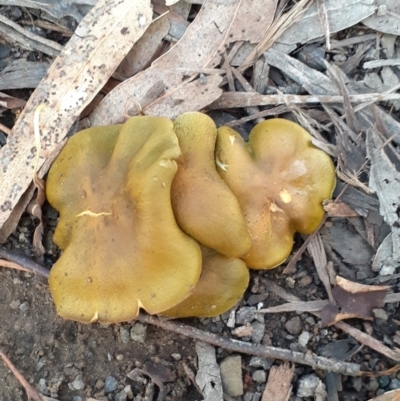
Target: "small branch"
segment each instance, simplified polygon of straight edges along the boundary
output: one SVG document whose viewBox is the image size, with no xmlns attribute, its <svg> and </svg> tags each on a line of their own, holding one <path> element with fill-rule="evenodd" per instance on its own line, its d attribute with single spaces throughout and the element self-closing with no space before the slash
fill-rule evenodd
<svg viewBox="0 0 400 401">
<path fill-rule="evenodd" d="M 160 328 L 198 340 L 203 341 L 230 351 L 251 355 L 274 359 L 278 359 L 310 366 L 315 369 L 320 369 L 352 376 L 358 376 L 361 367 L 357 364 L 344 362 L 315 355 L 302 353 L 275 347 L 249 343 L 219 336 L 212 333 L 206 332 L 183 324 L 168 320 L 162 320 L 157 317 L 146 315 L 141 313 L 137 319 L 141 322 L 151 324 Z"/>
<path fill-rule="evenodd" d="M 27 256 L 12 252 L 4 248 L 0 247 L 0 257 L 10 262 L 12 262 L 20 266 L 19 270 L 23 270 L 48 278 L 49 274 L 49 270 L 43 266 Z M 8 267 L 17 268 L 12 266 L 5 266 Z"/>
<path fill-rule="evenodd" d="M 16 378 L 24 388 L 28 398 L 28 401 L 30 400 L 37 401 L 42 401 L 37 391 L 32 387 L 18 370 L 13 364 L 7 356 L 0 350 L 0 356 L 3 360 L 4 362 L 14 375 Z"/>
<path fill-rule="evenodd" d="M 220 98 L 207 107 L 209 109 L 234 108 L 238 108 L 254 106 L 283 105 L 294 104 L 307 104 L 324 103 L 326 104 L 335 103 L 344 104 L 344 97 L 340 95 L 298 95 L 288 94 L 266 95 L 262 95 L 258 93 L 248 92 L 224 92 Z M 396 93 L 390 93 L 386 94 L 380 93 L 371 93 L 367 94 L 348 95 L 348 100 L 353 103 L 375 102 L 400 99 L 400 94 Z"/>
</svg>

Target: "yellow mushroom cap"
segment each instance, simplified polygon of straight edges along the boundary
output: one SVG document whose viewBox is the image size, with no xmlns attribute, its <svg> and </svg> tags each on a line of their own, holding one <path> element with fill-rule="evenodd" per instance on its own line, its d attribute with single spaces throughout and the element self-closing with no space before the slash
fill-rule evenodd
<svg viewBox="0 0 400 401">
<path fill-rule="evenodd" d="M 170 186 L 177 169 L 176 160 L 181 153 L 171 120 L 155 117 L 133 117 L 122 126 L 92 128 L 78 133 L 71 138 L 51 168 L 47 182 L 47 195 L 50 202 L 60 213 L 60 219 L 55 235 L 55 242 L 65 250 L 50 272 L 49 283 L 58 314 L 65 318 L 88 323 L 96 320 L 109 323 L 127 321 L 137 317 L 140 307 L 152 314 L 171 308 L 189 296 L 198 281 L 201 270 L 201 253 L 199 244 L 180 230 L 174 218 L 170 200 Z"/>
<path fill-rule="evenodd" d="M 195 112 L 189 112 L 181 115 L 174 122 L 174 130 L 178 138 L 183 155 L 177 160 L 178 170 L 172 183 L 171 196 L 172 204 L 176 219 L 180 227 L 192 237 L 201 243 L 225 255 L 232 257 L 240 257 L 246 255 L 251 246 L 251 240 L 243 213 L 237 199 L 218 173 L 215 164 L 215 145 L 217 134 L 217 129 L 212 119 L 203 113 Z"/>
<path fill-rule="evenodd" d="M 227 257 L 218 253 L 210 248 L 202 247 L 203 263 L 201 277 L 192 294 L 184 301 L 169 310 L 162 312 L 162 315 L 176 318 L 193 317 L 212 317 L 217 316 L 225 312 L 231 308 L 237 303 L 244 293 L 249 283 L 249 272 L 244 262 L 240 259 Z"/>
<path fill-rule="evenodd" d="M 335 184 L 335 171 L 331 158 L 325 153 L 312 145 L 310 134 L 297 124 L 285 119 L 271 119 L 256 125 L 251 132 L 247 145 L 237 132 L 228 127 L 219 127 L 216 149 L 217 164 L 219 173 L 237 197 L 244 212 L 252 239 L 252 247 L 248 255 L 243 258 L 248 266 L 255 269 L 270 269 L 284 262 L 291 252 L 295 232 L 310 234 L 318 227 L 324 216 L 322 201 L 331 197 Z"/>
</svg>

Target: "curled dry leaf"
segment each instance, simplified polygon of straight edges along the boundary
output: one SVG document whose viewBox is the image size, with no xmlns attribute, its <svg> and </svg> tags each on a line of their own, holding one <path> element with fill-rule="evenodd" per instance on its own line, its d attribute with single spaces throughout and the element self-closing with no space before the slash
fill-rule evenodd
<svg viewBox="0 0 400 401">
<path fill-rule="evenodd" d="M 145 114 L 163 116 L 173 118 L 186 111 L 199 110 L 218 98 L 222 92 L 216 86 L 212 91 L 212 95 L 204 91 L 193 93 L 187 84 L 193 81 L 193 77 L 206 68 L 213 68 L 221 62 L 221 55 L 226 45 L 235 40 L 245 40 L 258 41 L 272 22 L 277 1 L 273 0 L 267 3 L 263 0 L 254 0 L 250 8 L 245 0 L 222 2 L 208 1 L 203 5 L 196 18 L 190 25 L 181 40 L 167 53 L 155 61 L 150 68 L 137 74 L 132 78 L 122 83 L 106 96 L 92 114 L 90 118 L 92 125 L 105 125 L 121 123 L 129 116 L 139 114 L 138 103 Z M 176 97 L 176 91 L 187 94 L 184 102 L 179 103 L 180 109 L 177 113 L 174 108 L 165 108 L 165 103 L 174 104 L 170 99 Z M 146 104 L 154 82 L 162 82 L 163 92 L 162 96 L 154 95 L 150 103 Z M 215 81 L 209 81 L 217 86 L 220 82 L 214 77 Z"/>
<path fill-rule="evenodd" d="M 369 187 L 376 192 L 380 203 L 380 213 L 386 222 L 391 226 L 393 247 L 393 257 L 396 261 L 400 261 L 400 218 L 398 212 L 400 188 L 400 173 L 395 167 L 389 158 L 385 150 L 383 141 L 376 130 L 372 129 L 367 132 L 366 144 L 367 146 L 367 155 L 371 162 L 369 182 Z"/>
<path fill-rule="evenodd" d="M 337 285 L 332 289 L 332 294 L 336 304 L 332 303 L 325 306 L 321 311 L 321 320 L 323 326 L 328 326 L 345 319 L 354 318 L 359 318 L 367 320 L 373 320 L 373 309 L 383 307 L 385 302 L 384 299 L 390 287 L 384 286 L 377 286 L 365 285 L 353 282 L 337 275 L 336 282 Z"/>
<path fill-rule="evenodd" d="M 40 115 L 41 149 L 39 168 L 64 139 L 75 120 L 104 84 L 132 46 L 141 36 L 151 21 L 152 12 L 149 0 L 132 1 L 122 0 L 116 3 L 104 0 L 100 0 L 97 4 L 87 15 L 77 29 L 74 35 L 57 58 L 40 84 L 34 92 L 8 138 L 7 144 L 0 150 L 1 169 L 0 184 L 0 227 L 6 221 L 21 196 L 32 182 L 35 165 L 36 149 L 32 127 L 34 112 L 39 105 L 45 103 L 46 107 Z"/>
<path fill-rule="evenodd" d="M 360 214 L 356 212 L 353 208 L 346 203 L 341 201 L 326 200 L 323 203 L 324 210 L 327 212 L 330 217 L 358 217 L 361 215 Z"/>
</svg>

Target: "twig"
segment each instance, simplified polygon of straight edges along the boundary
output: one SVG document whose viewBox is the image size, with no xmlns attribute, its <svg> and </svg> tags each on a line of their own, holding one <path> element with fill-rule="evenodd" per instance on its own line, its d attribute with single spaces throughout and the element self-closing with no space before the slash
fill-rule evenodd
<svg viewBox="0 0 400 401">
<path fill-rule="evenodd" d="M 162 320 L 157 317 L 146 315 L 142 313 L 137 319 L 143 323 L 147 323 L 197 340 L 203 341 L 230 351 L 273 359 L 279 359 L 310 366 L 316 369 L 320 369 L 352 376 L 358 375 L 361 367 L 357 364 L 344 362 L 315 355 L 302 353 L 270 346 L 266 346 L 258 344 L 254 344 L 223 337 L 207 332 L 179 323 L 167 320 Z"/>
<path fill-rule="evenodd" d="M 382 60 L 374 60 L 366 62 L 363 64 L 363 68 L 366 69 L 378 68 L 386 66 L 400 66 L 400 60 L 398 59 L 384 59 Z"/>
<path fill-rule="evenodd" d="M 28 398 L 28 401 L 31 400 L 38 401 L 42 401 L 37 391 L 33 388 L 31 386 L 23 376 L 13 364 L 7 356 L 0 349 L 0 357 L 2 358 L 4 362 L 14 375 L 16 378 L 24 388 Z"/>
<path fill-rule="evenodd" d="M 268 95 L 264 95 L 254 92 L 224 92 L 219 99 L 212 103 L 208 108 L 214 109 L 229 108 L 237 108 L 255 106 L 279 105 L 294 104 L 337 103 L 344 104 L 344 97 L 340 95 L 296 95 L 290 94 Z M 377 102 L 391 100 L 400 100 L 400 94 L 396 93 L 368 93 L 366 94 L 358 94 L 348 95 L 348 98 L 351 103 Z"/>
<path fill-rule="evenodd" d="M 22 269 L 41 276 L 48 278 L 49 270 L 43 266 L 27 256 L 12 252 L 4 248 L 0 247 L 0 258 L 6 259 L 7 261 L 15 263 L 21 267 Z"/>
<path fill-rule="evenodd" d="M 11 129 L 10 129 L 1 123 L 0 124 L 0 132 L 1 130 L 4 134 L 9 135 L 11 134 Z"/>
<path fill-rule="evenodd" d="M 36 50 L 44 53 L 52 57 L 56 57 L 64 47 L 55 42 L 47 39 L 28 31 L 21 27 L 17 24 L 4 16 L 0 14 L 0 30 L 1 30 L 3 39 L 13 44 L 17 44 L 25 49 L 30 50 Z"/>
</svg>

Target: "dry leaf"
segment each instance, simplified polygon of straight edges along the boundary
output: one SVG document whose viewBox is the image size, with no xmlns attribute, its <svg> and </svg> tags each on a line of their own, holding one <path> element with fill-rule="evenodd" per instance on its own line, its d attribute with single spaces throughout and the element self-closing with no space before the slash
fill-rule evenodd
<svg viewBox="0 0 400 401">
<path fill-rule="evenodd" d="M 396 261 L 400 261 L 400 219 L 399 215 L 400 193 L 400 172 L 396 170 L 386 153 L 384 147 L 384 143 L 379 136 L 377 131 L 370 129 L 367 133 L 366 143 L 367 147 L 367 154 L 371 164 L 369 182 L 369 187 L 376 192 L 380 202 L 380 212 L 387 224 L 391 225 L 393 248 L 393 257 Z"/>
<path fill-rule="evenodd" d="M 373 260 L 372 267 L 372 271 L 379 271 L 379 275 L 391 275 L 395 273 L 396 268 L 400 266 L 400 261 L 395 261 L 393 257 L 394 250 L 393 249 L 392 233 L 389 233 L 382 242 L 377 251 Z"/>
<path fill-rule="evenodd" d="M 162 42 L 163 38 L 167 35 L 169 28 L 169 24 L 167 16 L 169 14 L 164 14 L 152 22 L 143 35 L 132 48 L 121 63 L 116 72 L 116 73 L 121 75 L 124 79 L 129 78 L 145 68 L 150 62 Z"/>
<path fill-rule="evenodd" d="M 155 61 L 150 68 L 137 74 L 132 78 L 122 83 L 106 96 L 90 117 L 91 125 L 104 125 L 122 122 L 129 116 L 139 113 L 138 103 L 145 114 L 160 115 L 173 118 L 176 114 L 172 108 L 173 115 L 165 114 L 168 109 L 162 103 L 166 102 L 172 103 L 169 98 L 174 97 L 174 91 L 186 92 L 186 96 L 190 98 L 190 91 L 186 89 L 186 85 L 192 81 L 193 77 L 206 68 L 212 68 L 220 63 L 222 52 L 228 44 L 234 40 L 247 40 L 247 36 L 254 40 L 257 31 L 260 38 L 272 21 L 276 4 L 276 0 L 266 3 L 262 0 L 254 0 L 250 8 L 245 0 L 223 2 L 207 1 L 202 7 L 194 21 L 191 23 L 182 39 L 167 53 Z M 214 99 L 206 91 L 193 94 L 197 104 L 196 109 L 190 101 L 181 106 L 181 111 L 197 110 L 206 106 L 218 97 L 221 92 L 213 89 Z M 161 98 L 154 97 L 153 102 L 146 107 L 143 106 L 143 98 L 147 97 L 154 82 L 161 82 L 165 93 Z M 242 28 L 243 17 L 247 16 L 246 26 L 251 28 Z M 213 79 L 207 75 L 206 80 Z M 262 14 L 256 11 L 262 9 Z"/>
<path fill-rule="evenodd" d="M 353 282 L 343 278 L 338 275 L 336 279 L 337 284 L 332 290 L 332 294 L 336 304 L 331 303 L 325 306 L 321 311 L 321 321 L 323 326 L 328 326 L 345 319 L 354 318 L 360 318 L 366 320 L 373 320 L 373 309 L 383 307 L 385 303 L 384 299 L 390 287 L 384 286 L 377 286 L 365 285 Z"/>
<path fill-rule="evenodd" d="M 216 360 L 215 348 L 209 344 L 202 342 L 196 342 L 196 350 L 198 358 L 198 371 L 196 375 L 196 382 L 204 398 L 204 401 L 223 401 L 223 394 L 220 370 Z"/>
<path fill-rule="evenodd" d="M 400 4 L 398 0 L 376 0 L 376 5 L 378 6 L 375 13 L 361 22 L 370 28 L 371 28 L 377 31 L 389 34 L 396 35 L 400 35 Z"/>
<path fill-rule="evenodd" d="M 0 92 L 0 106 L 8 109 L 21 108 L 25 106 L 26 102 L 26 101 Z"/>
<path fill-rule="evenodd" d="M 128 0 L 121 0 L 117 3 L 104 0 L 100 0 L 78 27 L 75 34 L 70 40 L 50 68 L 45 78 L 34 92 L 8 138 L 7 144 L 0 150 L 0 155 L 2 174 L 0 178 L 0 227 L 4 224 L 21 196 L 32 182 L 35 164 L 36 150 L 32 126 L 34 113 L 38 106 L 45 103 L 46 107 L 40 115 L 41 149 L 40 166 L 64 139 L 73 123 L 87 104 L 91 101 L 98 91 L 102 87 L 131 47 L 140 37 L 151 22 L 152 12 L 149 0 L 132 1 Z"/>
<path fill-rule="evenodd" d="M 350 206 L 344 202 L 340 201 L 327 200 L 323 202 L 323 204 L 324 210 L 327 212 L 330 217 L 359 217 L 360 215 Z"/>
<path fill-rule="evenodd" d="M 330 33 L 334 33 L 353 26 L 374 13 L 376 9 L 375 0 L 325 0 L 325 6 Z M 292 25 L 278 38 L 273 46 L 274 49 L 281 51 L 285 53 L 289 53 L 297 47 L 299 43 L 303 44 L 324 36 L 325 32 L 318 14 L 318 9 L 317 2 L 315 2 L 304 14 L 301 19 Z"/>
</svg>

